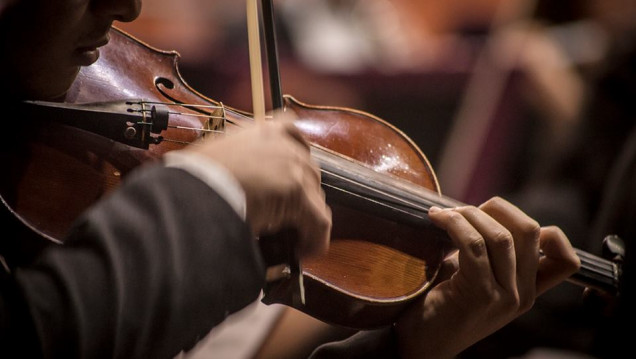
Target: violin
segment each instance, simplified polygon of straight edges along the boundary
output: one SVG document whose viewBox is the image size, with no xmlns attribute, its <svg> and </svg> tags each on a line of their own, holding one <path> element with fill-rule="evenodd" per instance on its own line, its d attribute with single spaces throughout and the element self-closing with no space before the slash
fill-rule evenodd
<svg viewBox="0 0 636 359">
<path fill-rule="evenodd" d="M 407 135 L 386 121 L 362 111 L 340 107 L 312 106 L 286 94 L 283 110 L 295 113 L 298 127 L 311 144 L 311 153 L 321 166 L 322 183 L 333 217 L 330 249 L 327 254 L 304 260 L 300 268 L 306 300 L 298 301 L 296 281 L 289 275 L 266 285 L 263 302 L 288 305 L 325 322 L 357 329 L 374 328 L 391 324 L 408 304 L 431 288 L 445 257 L 454 249 L 447 235 L 429 222 L 427 212 L 431 206 L 452 207 L 463 204 L 443 196 L 434 171 L 425 155 Z M 41 126 L 17 126 L 14 131 L 29 131 L 25 142 L 12 143 L 2 150 L 2 158 L 11 170 L 0 182 L 0 194 L 7 213 L 29 233 L 34 240 L 16 246 L 16 252 L 39 245 L 63 244 L 63 238 L 76 218 L 96 201 L 117 187 L 131 170 L 160 159 L 166 152 L 181 148 L 205 137 L 222 136 L 254 123 L 250 113 L 226 106 L 197 92 L 184 81 L 178 70 L 177 52 L 159 50 L 114 27 L 109 44 L 102 48 L 100 59 L 94 64 L 83 69 L 62 103 L 26 102 L 21 110 Z M 572 282 L 612 293 L 618 290 L 621 264 L 578 250 L 582 263 L 581 271 L 570 278 Z M 264 247 L 264 256 L 269 265 L 284 260 L 276 250 Z"/>
</svg>

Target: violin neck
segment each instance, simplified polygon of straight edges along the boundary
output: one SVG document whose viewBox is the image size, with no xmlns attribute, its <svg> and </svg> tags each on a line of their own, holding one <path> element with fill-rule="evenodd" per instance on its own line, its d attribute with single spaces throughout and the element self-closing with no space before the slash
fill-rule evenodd
<svg viewBox="0 0 636 359">
<path fill-rule="evenodd" d="M 444 208 L 464 206 L 465 204 L 440 194 L 436 192 L 386 174 L 379 173 L 357 163 L 333 154 L 324 149 L 312 147 L 312 157 L 317 160 L 321 167 L 322 183 L 326 193 L 336 203 L 340 197 L 350 206 L 408 225 L 432 227 L 427 211 L 433 206 Z M 568 281 L 582 286 L 596 289 L 611 294 L 617 294 L 621 270 L 619 264 L 575 248 L 575 250 L 581 261 L 581 267 L 579 271 L 570 277 Z"/>
<path fill-rule="evenodd" d="M 614 295 L 618 293 L 621 270 L 620 264 L 586 252 L 579 249 L 574 249 L 581 261 L 581 266 L 580 270 L 569 278 L 568 281 L 581 286 L 590 288 Z"/>
</svg>

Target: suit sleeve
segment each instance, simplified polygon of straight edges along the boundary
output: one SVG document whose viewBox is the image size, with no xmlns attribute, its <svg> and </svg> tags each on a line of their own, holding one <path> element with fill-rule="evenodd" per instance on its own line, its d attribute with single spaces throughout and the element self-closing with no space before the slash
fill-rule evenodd
<svg viewBox="0 0 636 359">
<path fill-rule="evenodd" d="M 22 333 L 32 332 L 34 336 L 6 344 L 10 346 L 38 345 L 45 357 L 88 358 L 172 358 L 182 350 L 189 349 L 227 316 L 257 299 L 264 280 L 264 264 L 248 226 L 216 192 L 200 180 L 180 169 L 154 165 L 131 174 L 122 186 L 92 208 L 77 222 L 64 245 L 48 248 L 33 265 L 16 269 L 9 280 L 3 281 L 0 308 L 3 318 L 2 331 L 8 333 L 15 327 Z"/>
</svg>

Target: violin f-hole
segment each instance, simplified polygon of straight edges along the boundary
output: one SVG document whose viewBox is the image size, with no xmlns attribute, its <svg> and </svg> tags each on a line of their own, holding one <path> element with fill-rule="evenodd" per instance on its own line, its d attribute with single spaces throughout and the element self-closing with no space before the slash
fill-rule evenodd
<svg viewBox="0 0 636 359">
<path fill-rule="evenodd" d="M 159 93 L 172 103 L 180 105 L 185 108 L 208 117 L 207 123 L 204 124 L 203 128 L 207 130 L 222 131 L 225 125 L 225 115 L 221 108 L 213 111 L 213 112 L 208 111 L 196 106 L 190 106 L 185 102 L 169 94 L 169 90 L 176 90 L 176 87 L 173 81 L 167 78 L 160 76 L 154 78 L 155 87 Z"/>
</svg>

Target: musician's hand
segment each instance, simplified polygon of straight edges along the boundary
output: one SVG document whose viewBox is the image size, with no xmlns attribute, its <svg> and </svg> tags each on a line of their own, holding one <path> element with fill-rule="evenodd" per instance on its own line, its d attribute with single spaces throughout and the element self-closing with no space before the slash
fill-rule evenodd
<svg viewBox="0 0 636 359">
<path fill-rule="evenodd" d="M 309 146 L 288 115 L 281 113 L 276 116 L 276 120 L 259 123 L 222 138 L 203 142 L 202 146 L 191 146 L 190 150 L 204 154 L 223 166 L 237 179 L 246 194 L 247 218 L 255 235 L 271 234 L 285 227 L 297 228 L 300 238 L 297 250 L 300 256 L 322 253 L 328 248 L 331 225 L 331 212 L 325 201 L 324 193 L 321 188 L 320 169 L 310 156 Z"/>
<path fill-rule="evenodd" d="M 470 206 L 452 209 L 430 210 L 430 219 L 437 225 L 446 230 L 459 250 L 446 260 L 442 279 L 428 294 L 409 308 L 399 320 L 396 326 L 400 348 L 405 358 L 452 358 L 471 345 L 494 332 L 531 308 L 538 295 L 561 282 L 577 271 L 580 266 L 580 262 L 566 236 L 556 227 L 541 228 L 537 223 L 516 207 L 501 198 L 493 198 L 477 208 Z M 540 257 L 540 249 L 544 255 Z"/>
</svg>

